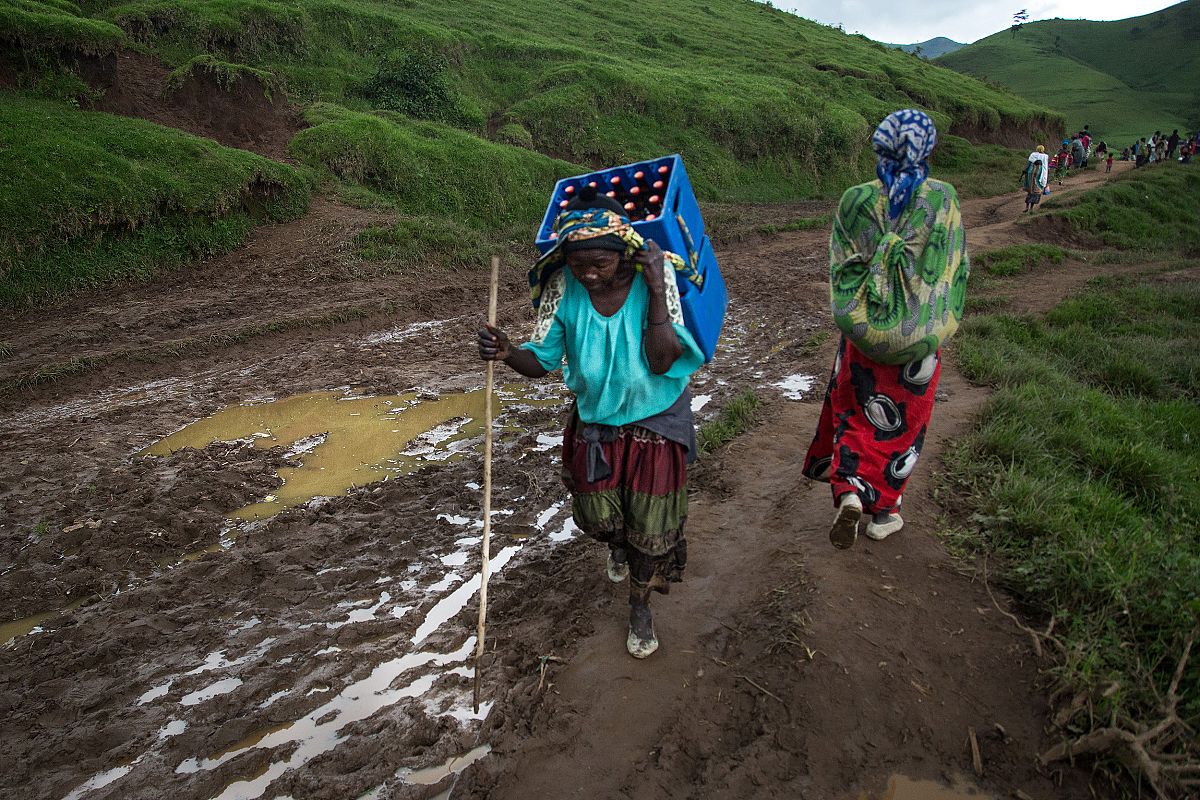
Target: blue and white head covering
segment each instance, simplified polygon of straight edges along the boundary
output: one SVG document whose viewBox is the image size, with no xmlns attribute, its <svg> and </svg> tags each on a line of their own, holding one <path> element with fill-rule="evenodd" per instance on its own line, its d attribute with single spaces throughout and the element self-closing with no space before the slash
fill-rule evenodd
<svg viewBox="0 0 1200 800">
<path fill-rule="evenodd" d="M 876 171 L 888 194 L 890 218 L 896 219 L 907 204 L 916 188 L 927 179 L 928 173 L 926 161 L 937 141 L 937 132 L 932 119 L 922 111 L 913 109 L 895 111 L 883 120 L 873 134 L 872 145 L 878 157 Z"/>
</svg>

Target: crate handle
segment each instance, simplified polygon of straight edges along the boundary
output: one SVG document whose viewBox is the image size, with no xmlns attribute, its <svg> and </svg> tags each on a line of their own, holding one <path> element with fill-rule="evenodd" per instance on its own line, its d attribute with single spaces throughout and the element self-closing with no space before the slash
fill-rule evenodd
<svg viewBox="0 0 1200 800">
<path fill-rule="evenodd" d="M 688 259 L 693 269 L 698 273 L 698 254 L 692 237 L 689 229 L 682 215 L 676 213 L 675 218 L 684 237 L 686 246 L 688 250 Z"/>
</svg>

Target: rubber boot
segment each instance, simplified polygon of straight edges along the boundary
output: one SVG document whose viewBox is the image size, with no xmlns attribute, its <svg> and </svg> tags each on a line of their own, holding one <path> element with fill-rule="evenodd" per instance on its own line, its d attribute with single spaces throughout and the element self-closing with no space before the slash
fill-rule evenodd
<svg viewBox="0 0 1200 800">
<path fill-rule="evenodd" d="M 620 583 L 626 579 L 630 573 L 626 550 L 622 546 L 616 545 L 610 545 L 607 562 L 606 573 L 609 580 L 614 583 Z"/>
<path fill-rule="evenodd" d="M 635 577 L 630 584 L 630 622 L 627 640 L 627 651 L 635 658 L 644 659 L 656 651 L 659 644 L 654 631 L 652 615 L 649 606 L 650 584 L 637 581 Z"/>
</svg>

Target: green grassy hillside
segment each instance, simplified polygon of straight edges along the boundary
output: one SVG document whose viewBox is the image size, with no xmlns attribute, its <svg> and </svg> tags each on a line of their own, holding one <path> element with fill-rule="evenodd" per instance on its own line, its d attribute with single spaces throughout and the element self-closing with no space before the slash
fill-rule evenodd
<svg viewBox="0 0 1200 800">
<path fill-rule="evenodd" d="M 1011 89 L 1027 98 L 1065 113 L 1070 130 L 1087 125 L 1110 144 L 1125 145 L 1156 130 L 1194 130 L 1200 126 L 1200 26 L 1200 0 L 1189 0 L 1167 9 L 1141 17 L 1111 22 L 1054 19 L 1027 24 L 1014 35 L 1007 29 L 938 59 L 937 63 Z"/>
<path fill-rule="evenodd" d="M 1062 119 L 1035 103 L 922 60 L 748 0 L 616 0 L 602 7 L 576 0 L 485 0 L 462 5 L 426 0 L 136 0 L 130 1 L 0 0 L 0 85 L 65 102 L 56 113 L 74 114 L 68 103 L 87 98 L 89 69 L 117 63 L 114 54 L 129 48 L 152 54 L 174 70 L 196 63 L 218 64 L 224 73 L 256 76 L 305 109 L 311 125 L 291 142 L 291 156 L 341 187 L 344 196 L 393 206 L 408 217 L 444 218 L 485 233 L 535 221 L 552 180 L 569 173 L 676 151 L 684 154 L 696 191 L 704 200 L 769 202 L 832 194 L 872 173 L 868 134 L 882 116 L 899 107 L 918 106 L 931 111 L 952 151 L 953 170 L 974 163 L 966 139 L 1027 145 L 1034 131 L 1059 128 Z M 44 155 L 29 137 L 15 135 L 8 155 L 34 164 Z M 80 185 L 105 182 L 108 164 L 81 162 Z M 86 127 L 102 136 L 120 136 L 116 118 L 91 116 Z M 154 152 L 154 134 L 145 129 L 138 141 Z M 988 162 L 998 157 L 993 146 L 978 156 Z M 12 239 L 29 239 L 33 231 L 15 230 Z M 0 251 L 0 269 L 15 256 Z M 77 196 L 81 209 L 94 201 Z"/>
</svg>

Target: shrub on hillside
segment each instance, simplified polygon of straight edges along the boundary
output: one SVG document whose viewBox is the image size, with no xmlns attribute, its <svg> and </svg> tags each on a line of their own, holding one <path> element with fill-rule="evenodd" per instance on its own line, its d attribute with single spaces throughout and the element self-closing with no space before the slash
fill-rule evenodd
<svg viewBox="0 0 1200 800">
<path fill-rule="evenodd" d="M 375 74 L 355 92 L 377 108 L 400 112 L 416 118 L 444 121 L 454 117 L 455 98 L 447 76 L 447 61 L 443 55 L 429 48 L 420 48 L 415 50 L 393 52 L 384 58 Z"/>
</svg>

